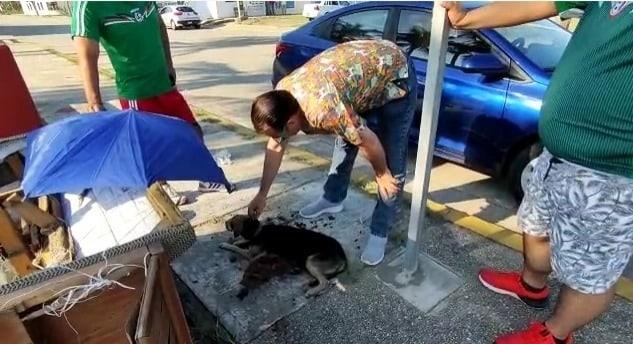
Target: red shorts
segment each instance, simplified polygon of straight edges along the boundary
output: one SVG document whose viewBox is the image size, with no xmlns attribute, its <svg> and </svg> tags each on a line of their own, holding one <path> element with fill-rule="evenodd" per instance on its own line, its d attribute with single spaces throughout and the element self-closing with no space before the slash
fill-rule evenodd
<svg viewBox="0 0 633 344">
<path fill-rule="evenodd" d="M 182 95 L 177 89 L 172 90 L 154 97 L 137 100 L 132 100 L 120 99 L 120 102 L 122 109 L 127 109 L 131 108 L 136 110 L 156 113 L 179 118 L 197 126 L 198 125 L 192 112 L 186 101 Z"/>
</svg>

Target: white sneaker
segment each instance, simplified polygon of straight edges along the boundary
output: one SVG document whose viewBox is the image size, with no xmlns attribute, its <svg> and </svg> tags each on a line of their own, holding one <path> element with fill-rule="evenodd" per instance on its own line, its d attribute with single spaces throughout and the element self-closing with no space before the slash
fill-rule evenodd
<svg viewBox="0 0 633 344">
<path fill-rule="evenodd" d="M 219 192 L 223 190 L 225 186 L 219 183 L 199 182 L 198 189 L 199 192 L 207 193 L 208 192 Z"/>
<path fill-rule="evenodd" d="M 383 261 L 387 242 L 387 238 L 380 237 L 370 234 L 368 241 L 361 255 L 361 261 L 365 264 L 370 266 L 374 266 L 379 264 Z"/>
<path fill-rule="evenodd" d="M 315 218 L 327 213 L 333 214 L 334 213 L 340 213 L 343 209 L 343 203 L 333 203 L 326 200 L 321 196 L 319 199 L 309 204 L 300 210 L 299 215 L 304 218 L 309 219 Z"/>
</svg>

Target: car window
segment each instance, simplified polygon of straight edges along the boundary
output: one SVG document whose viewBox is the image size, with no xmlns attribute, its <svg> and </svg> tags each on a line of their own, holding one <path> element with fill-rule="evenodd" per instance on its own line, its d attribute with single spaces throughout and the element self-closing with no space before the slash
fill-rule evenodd
<svg viewBox="0 0 633 344">
<path fill-rule="evenodd" d="M 388 17 L 389 10 L 385 9 L 375 10 L 364 11 L 338 17 L 332 27 L 330 39 L 337 43 L 361 39 L 377 39 L 383 37 L 385 25 Z"/>
<path fill-rule="evenodd" d="M 403 10 L 400 14 L 397 31 L 396 42 L 406 53 L 411 54 L 412 57 L 426 60 L 428 57 L 428 50 L 430 38 L 431 22 L 432 17 L 430 13 L 422 11 Z M 476 53 L 491 53 L 491 47 L 473 31 L 467 30 L 457 30 L 451 29 L 449 32 L 446 60 L 446 65 L 459 67 L 460 63 L 464 57 Z"/>
<path fill-rule="evenodd" d="M 186 12 L 194 12 L 194 10 L 192 8 L 184 6 L 180 6 L 182 7 L 177 7 L 176 9 L 177 11 Z"/>
<path fill-rule="evenodd" d="M 420 11 L 402 10 L 400 13 L 400 18 L 398 24 L 396 39 L 396 42 L 406 53 L 416 57 L 428 50 L 430 36 L 431 20 L 431 13 Z M 414 52 L 410 52 L 413 48 Z"/>
<path fill-rule="evenodd" d="M 504 28 L 497 28 L 495 30 L 529 59 L 541 68 L 547 71 L 553 71 L 555 67 L 558 63 L 571 37 L 571 33 L 558 25 L 548 20 L 542 20 L 517 26 Z"/>
</svg>

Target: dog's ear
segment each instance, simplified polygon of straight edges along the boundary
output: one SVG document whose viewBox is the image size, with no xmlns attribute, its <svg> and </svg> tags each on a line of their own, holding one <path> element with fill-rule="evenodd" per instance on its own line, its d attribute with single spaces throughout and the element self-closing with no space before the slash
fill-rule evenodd
<svg viewBox="0 0 633 344">
<path fill-rule="evenodd" d="M 240 236 L 242 223 L 241 223 L 239 215 L 236 215 L 231 218 L 227 221 L 225 223 L 226 230 L 233 233 L 233 237 L 236 238 Z"/>
</svg>

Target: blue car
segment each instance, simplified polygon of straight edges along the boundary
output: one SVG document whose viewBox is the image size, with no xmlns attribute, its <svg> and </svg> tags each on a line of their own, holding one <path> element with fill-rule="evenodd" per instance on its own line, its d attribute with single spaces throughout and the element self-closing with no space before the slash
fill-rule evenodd
<svg viewBox="0 0 633 344">
<path fill-rule="evenodd" d="M 506 181 L 511 192 L 518 198 L 522 197 L 520 182 L 521 172 L 533 156 L 539 152 L 538 121 L 542 100 L 551 76 L 571 36 L 570 32 L 550 20 L 543 20 L 514 27 L 479 30 L 450 30 L 444 83 L 434 155 Z M 432 2 L 364 2 L 334 11 L 282 36 L 276 48 L 272 82 L 275 86 L 279 80 L 324 50 L 342 42 L 359 39 L 386 39 L 395 42 L 413 59 L 416 70 L 420 97 L 417 116 L 410 134 L 412 145 L 418 141 L 420 114 L 426 71 L 432 12 Z"/>
</svg>

